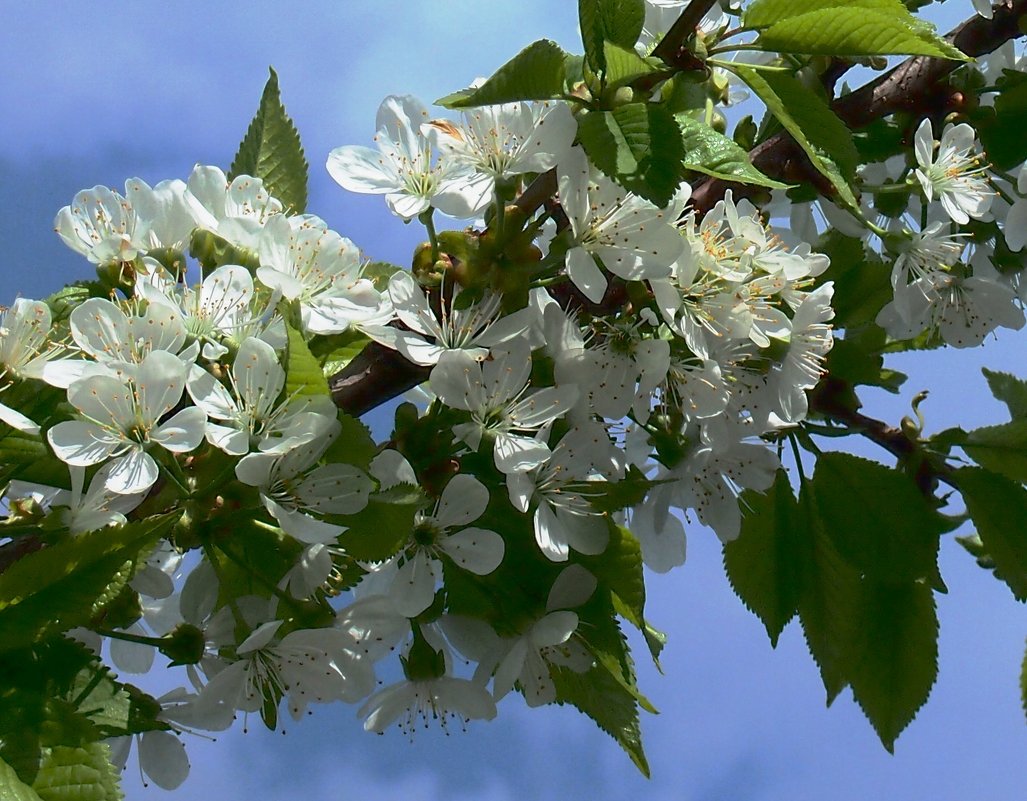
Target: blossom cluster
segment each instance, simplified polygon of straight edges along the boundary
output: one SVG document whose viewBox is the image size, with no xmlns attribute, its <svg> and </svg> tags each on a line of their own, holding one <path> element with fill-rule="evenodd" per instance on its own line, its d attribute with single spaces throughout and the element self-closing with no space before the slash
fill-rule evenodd
<svg viewBox="0 0 1027 801">
<path fill-rule="evenodd" d="M 59 468 L 50 485 L 14 477 L 3 488 L 9 523 L 27 517 L 68 538 L 174 511 L 178 522 L 132 581 L 141 615 L 102 633 L 114 665 L 126 673 L 149 671 L 155 655 L 189 638 L 185 686 L 159 700 L 168 730 L 144 734 L 139 752 L 155 782 L 174 787 L 188 766 L 177 733 L 219 729 L 252 712 L 274 727 L 281 701 L 296 719 L 313 703 L 357 703 L 367 730 L 493 718 L 499 701 L 517 687 L 530 706 L 555 702 L 559 676 L 586 674 L 598 665 L 588 619 L 606 591 L 595 565 L 619 537 L 637 537 L 645 564 L 661 573 L 685 561 L 685 522 L 706 523 L 725 543 L 740 535 L 742 490 L 768 490 L 781 466 L 775 443 L 809 415 L 808 393 L 819 383 L 834 340 L 830 258 L 814 249 L 816 229 L 797 217 L 791 231 L 774 229 L 766 212 L 729 192 L 704 216 L 693 209 L 688 181 L 662 207 L 622 187 L 592 165 L 578 141 L 575 111 L 563 101 L 485 106 L 455 119 L 437 119 L 413 96 L 390 96 L 380 106 L 373 148 L 349 145 L 331 151 L 327 171 L 346 190 L 381 195 L 398 218 L 424 222 L 429 239 L 409 269 L 371 275 L 357 247 L 315 215 L 294 213 L 258 178 L 198 165 L 187 179 L 84 190 L 56 216 L 55 230 L 101 277 L 67 309 L 56 303 L 18 299 L 0 321 L 1 424 L 45 444 Z M 988 247 L 976 239 L 965 262 L 965 228 L 1000 206 L 968 125 L 949 126 L 938 144 L 926 119 L 916 130 L 914 155 L 888 180 L 908 195 L 910 207 L 879 226 L 869 204 L 855 216 L 820 202 L 838 231 L 863 238 L 875 233 L 893 259 L 893 298 L 877 321 L 895 339 L 934 332 L 957 347 L 977 343 L 998 325 L 1021 327 L 1023 282 L 989 271 Z M 397 410 L 395 430 L 377 440 L 335 406 L 325 378 L 346 365 L 335 354 L 355 342 L 389 348 L 427 376 L 417 393 Z M 518 206 L 528 184 L 551 171 L 557 190 L 549 204 Z M 512 618 L 503 600 L 527 563 L 540 579 L 520 592 Z M 278 561 L 257 569 L 246 560 L 263 537 Z M 646 30 L 656 39 L 667 2 L 651 4 Z M 30 403 L 25 387 L 60 393 L 61 404 Z M 468 227 L 438 234 L 436 212 Z M 866 196 L 875 196 L 870 168 L 861 175 Z M 1016 200 L 1008 217 L 1027 215 L 1027 201 Z M 95 631 L 75 634 L 100 651 Z M 1024 245 L 1007 227 L 1006 247 Z M 1027 192 L 1023 169 L 1015 191 Z"/>
</svg>

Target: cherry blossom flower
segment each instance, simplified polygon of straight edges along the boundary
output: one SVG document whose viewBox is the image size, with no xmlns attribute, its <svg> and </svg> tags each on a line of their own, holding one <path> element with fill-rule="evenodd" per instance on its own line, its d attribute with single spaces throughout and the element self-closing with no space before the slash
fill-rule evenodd
<svg viewBox="0 0 1027 801">
<path fill-rule="evenodd" d="M 446 557 L 461 567 L 477 575 L 487 575 L 496 569 L 502 560 L 505 548 L 502 537 L 492 531 L 467 525 L 479 518 L 487 508 L 489 496 L 487 488 L 472 476 L 459 473 L 448 482 L 432 514 L 417 513 L 412 535 L 399 555 L 377 568 L 382 583 L 389 576 L 388 595 L 399 612 L 409 618 L 415 617 L 429 607 L 434 599 L 436 586 L 442 575 L 441 557 Z"/>
<path fill-rule="evenodd" d="M 300 444 L 281 454 L 269 453 L 251 453 L 239 461 L 235 469 L 236 477 L 245 484 L 259 488 L 264 506 L 285 532 L 301 542 L 309 544 L 333 542 L 346 527 L 318 519 L 316 513 L 354 514 L 363 509 L 374 485 L 370 478 L 358 468 L 350 464 L 334 463 L 313 467 L 338 435 L 341 427 L 336 418 L 326 418 L 314 439 Z"/>
<path fill-rule="evenodd" d="M 427 108 L 413 96 L 393 96 L 385 98 L 378 110 L 374 140 L 378 150 L 360 146 L 344 146 L 332 150 L 328 157 L 327 168 L 331 177 L 345 189 L 360 193 L 383 194 L 391 211 L 405 220 L 411 219 L 432 206 L 438 193 L 449 185 L 453 179 L 466 177 L 467 169 L 451 161 L 433 161 L 433 138 L 421 134 L 421 125 L 430 121 Z"/>
<path fill-rule="evenodd" d="M 269 220 L 260 236 L 259 247 L 261 266 L 257 268 L 257 278 L 266 286 L 279 292 L 282 297 L 299 304 L 303 330 L 315 334 L 339 333 L 359 322 L 387 322 L 392 313 L 381 310 L 381 296 L 369 280 L 361 277 L 359 252 L 353 243 L 327 227 L 325 221 L 310 215 L 288 218 L 281 216 Z"/>
<path fill-rule="evenodd" d="M 156 444 L 175 454 L 193 451 L 203 439 L 207 415 L 196 406 L 183 409 L 165 421 L 160 420 L 179 403 L 184 389 L 186 366 L 179 358 L 165 351 L 154 351 L 145 357 L 131 379 L 123 380 L 104 375 L 90 376 L 76 381 L 68 388 L 68 400 L 85 419 L 61 422 L 47 431 L 48 440 L 58 458 L 73 466 L 88 466 L 114 459 L 105 485 L 116 494 L 132 494 L 146 491 L 157 481 L 158 464 L 146 450 Z"/>
<path fill-rule="evenodd" d="M 55 230 L 68 247 L 83 255 L 93 264 L 102 265 L 111 262 L 130 262 L 149 247 L 148 233 L 145 224 L 141 223 L 130 202 L 116 192 L 106 187 L 98 185 L 88 190 L 83 190 L 76 194 L 71 205 L 63 207 L 55 218 L 54 225 Z"/>
<path fill-rule="evenodd" d="M 565 414 L 577 399 L 578 392 L 575 386 L 548 387 L 526 394 L 531 370 L 529 347 L 525 339 L 516 339 L 492 351 L 493 358 L 482 365 L 464 351 L 449 351 L 441 356 L 430 377 L 431 390 L 448 406 L 471 412 L 471 422 L 455 425 L 454 434 L 476 450 L 487 433 L 493 440 L 493 452 L 497 468 L 506 473 L 528 470 L 545 461 L 550 455 L 549 447 L 529 434 Z"/>
<path fill-rule="evenodd" d="M 579 148 L 574 148 L 557 168 L 560 202 L 569 219 L 576 244 L 566 252 L 567 275 L 590 301 L 599 302 L 605 293 L 608 281 L 596 263 L 595 258 L 609 271 L 626 280 L 635 280 L 666 277 L 684 247 L 682 238 L 671 224 L 681 211 L 691 191 L 686 183 L 668 208 L 661 209 L 644 199 L 629 193 L 605 177 L 592 174 L 585 153 Z"/>
<path fill-rule="evenodd" d="M 481 684 L 468 680 L 445 675 L 440 677 L 417 680 L 407 679 L 386 687 L 373 694 L 358 711 L 358 715 L 365 718 L 364 729 L 381 734 L 397 720 L 403 731 L 411 735 L 419 723 L 426 725 L 431 721 L 439 721 L 444 728 L 451 717 L 465 723 L 474 719 L 491 720 L 496 716 L 495 701 Z"/>
<path fill-rule="evenodd" d="M 496 181 L 524 173 L 541 173 L 553 168 L 569 151 L 578 127 L 567 103 L 549 101 L 540 103 L 517 103 L 480 107 L 464 113 L 462 124 L 456 125 L 446 120 L 437 120 L 427 123 L 427 127 L 436 133 L 438 147 L 447 163 L 463 165 L 470 169 L 465 178 L 453 180 L 436 198 L 435 205 L 442 211 L 457 217 L 473 217 L 481 213 L 494 200 Z"/>
<path fill-rule="evenodd" d="M 261 340 L 251 337 L 243 342 L 228 373 L 232 393 L 211 374 L 196 366 L 191 367 L 187 383 L 187 390 L 194 403 L 212 419 L 223 423 L 208 422 L 205 436 L 210 443 L 231 455 L 244 455 L 254 448 L 269 454 L 279 454 L 326 435 L 336 422 L 336 408 L 328 396 L 301 396 L 278 402 L 287 378 L 273 348 Z"/>
<path fill-rule="evenodd" d="M 259 625 L 235 650 L 237 657 L 213 676 L 200 693 L 197 704 L 226 707 L 246 712 L 259 711 L 268 701 L 275 706 L 285 696 L 291 716 L 297 721 L 310 703 L 326 703 L 338 700 L 353 702 L 369 694 L 374 685 L 373 671 L 356 652 L 352 639 L 339 628 L 295 629 L 274 642 L 283 621 L 274 620 Z"/>
<path fill-rule="evenodd" d="M 972 154 L 975 142 L 975 132 L 969 124 L 945 125 L 937 154 L 934 153 L 933 129 L 930 119 L 924 119 L 916 131 L 914 143 L 916 157 L 919 167 L 915 173 L 929 202 L 937 195 L 946 213 L 955 223 L 966 224 L 971 217 L 979 219 L 986 214 L 992 203 L 995 193 L 989 188 L 985 177 L 986 167 L 980 166 L 978 157 Z"/>
<path fill-rule="evenodd" d="M 424 292 L 408 272 L 397 272 L 390 278 L 389 291 L 392 306 L 398 319 L 408 330 L 382 326 L 361 326 L 365 333 L 377 342 L 397 350 L 412 363 L 428 366 L 436 364 L 443 353 L 452 350 L 462 350 L 480 361 L 488 355 L 490 347 L 506 342 L 523 333 L 531 323 L 533 310 L 526 308 L 501 317 L 501 295 L 487 292 L 480 301 L 465 308 L 454 308 L 455 304 L 443 304 L 438 314 L 433 310 Z"/>
<path fill-rule="evenodd" d="M 219 167 L 196 165 L 187 182 L 188 190 L 208 213 L 207 223 L 218 235 L 237 246 L 256 251 L 261 232 L 268 221 L 284 211 L 283 204 L 269 194 L 261 179 L 246 175 L 238 175 L 229 182 L 224 172 Z"/>
</svg>

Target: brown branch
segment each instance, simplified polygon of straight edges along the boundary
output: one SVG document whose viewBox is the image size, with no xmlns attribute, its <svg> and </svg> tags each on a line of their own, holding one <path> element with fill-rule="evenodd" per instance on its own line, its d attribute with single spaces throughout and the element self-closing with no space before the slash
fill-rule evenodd
<svg viewBox="0 0 1027 801">
<path fill-rule="evenodd" d="M 359 416 L 427 380 L 430 369 L 408 362 L 398 351 L 393 350 L 372 341 L 345 368 L 328 381 L 334 403 L 350 415 Z"/>
<path fill-rule="evenodd" d="M 963 62 L 920 56 L 908 59 L 868 84 L 833 101 L 831 108 L 850 128 L 857 130 L 880 118 L 896 112 L 923 112 L 929 110 L 943 80 Z M 1023 35 L 1018 26 L 1020 19 L 1027 14 L 1027 0 L 1006 0 L 995 6 L 992 21 L 976 16 L 956 27 L 946 38 L 967 55 L 975 57 L 992 52 L 1009 40 Z M 804 179 L 817 185 L 820 176 L 788 133 L 782 131 L 756 146 L 750 153 L 750 161 L 769 176 L 792 182 Z M 693 185 L 692 205 L 700 216 L 710 210 L 730 187 L 736 197 L 750 196 L 764 190 L 749 184 L 738 184 L 717 179 L 706 179 Z"/>
<path fill-rule="evenodd" d="M 716 4 L 718 0 L 692 0 L 654 49 L 652 55 L 662 60 L 669 65 L 684 70 L 705 70 L 705 65 L 686 48 L 687 41 L 695 32 L 701 20 Z"/>
</svg>

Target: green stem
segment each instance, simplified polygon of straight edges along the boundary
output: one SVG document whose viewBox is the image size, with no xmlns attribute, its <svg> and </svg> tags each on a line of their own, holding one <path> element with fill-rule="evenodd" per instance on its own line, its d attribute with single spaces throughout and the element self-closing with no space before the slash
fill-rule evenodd
<svg viewBox="0 0 1027 801">
<path fill-rule="evenodd" d="M 127 642 L 138 644 L 151 646 L 159 649 L 164 642 L 164 638 L 158 638 L 141 635 L 137 635 L 126 632 L 96 628 L 94 632 L 102 636 Z"/>
<path fill-rule="evenodd" d="M 218 560 L 212 550 L 211 543 L 204 541 L 201 546 L 206 557 L 212 568 L 221 588 L 227 587 L 227 583 L 224 579 Z M 242 632 L 248 632 L 250 627 L 241 612 L 236 602 L 235 598 L 230 595 L 227 598 L 227 602 L 238 629 Z"/>
<path fill-rule="evenodd" d="M 495 240 L 498 244 L 503 242 L 503 238 L 505 223 L 505 202 L 497 195 L 495 206 L 495 215 L 493 223 L 495 230 Z"/>
<path fill-rule="evenodd" d="M 792 450 L 793 456 L 800 479 L 800 484 L 805 485 L 807 481 L 803 468 L 801 453 L 799 449 L 797 438 L 793 433 L 789 433 L 788 436 L 789 443 Z"/>
<path fill-rule="evenodd" d="M 1002 187 L 989 177 L 988 182 L 994 191 L 1008 203 L 1012 205 L 1015 201 Z"/>
<path fill-rule="evenodd" d="M 434 207 L 430 207 L 418 215 L 418 220 L 425 226 L 431 247 L 432 258 L 433 262 L 439 260 L 439 249 L 437 235 L 433 220 L 434 211 Z"/>
<path fill-rule="evenodd" d="M 908 182 L 902 182 L 900 183 L 878 184 L 863 184 L 861 188 L 865 191 L 870 192 L 874 194 L 909 193 L 913 191 L 914 185 Z"/>
</svg>

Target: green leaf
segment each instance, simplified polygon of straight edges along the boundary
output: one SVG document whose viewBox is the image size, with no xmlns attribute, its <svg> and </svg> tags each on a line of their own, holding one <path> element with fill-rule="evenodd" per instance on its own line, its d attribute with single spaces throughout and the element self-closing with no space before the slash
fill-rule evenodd
<svg viewBox="0 0 1027 801">
<path fill-rule="evenodd" d="M 0 574 L 0 628 L 4 633 L 0 646 L 0 651 L 23 647 L 39 639 L 83 624 L 100 611 L 105 601 L 114 597 L 131 577 L 140 559 L 180 516 L 178 511 L 120 526 L 85 533 L 27 555 Z"/>
<path fill-rule="evenodd" d="M 1027 483 L 1027 419 L 1019 419 L 1005 424 L 979 428 L 969 432 L 965 441 L 961 443 L 962 449 L 982 467 L 1022 483 Z"/>
<path fill-rule="evenodd" d="M 309 342 L 309 348 L 311 352 L 321 365 L 323 374 L 327 376 L 336 374 L 348 365 L 364 348 L 371 340 L 362 332 L 355 329 L 351 329 L 340 333 L 324 336 L 316 336 Z"/>
<path fill-rule="evenodd" d="M 980 468 L 967 467 L 956 471 L 957 482 L 967 509 L 985 549 L 995 566 L 995 575 L 1006 583 L 1018 601 L 1027 601 L 1027 490 L 1005 477 Z"/>
<path fill-rule="evenodd" d="M 982 367 L 982 371 L 995 398 L 1005 403 L 1013 419 L 1027 418 L 1027 382 L 1010 374 L 990 370 Z"/>
<path fill-rule="evenodd" d="M 929 586 L 919 582 L 892 584 L 866 580 L 862 584 L 849 676 L 854 696 L 889 752 L 893 752 L 894 741 L 926 701 L 937 675 L 937 646 L 938 626 L 933 595 Z"/>
<path fill-rule="evenodd" d="M 819 516 L 817 499 L 811 482 L 805 482 L 800 493 L 800 510 L 807 531 L 802 561 L 803 583 L 798 605 L 798 613 L 809 649 L 820 670 L 829 706 L 849 682 L 849 652 L 855 631 L 860 585 L 860 575 L 836 550 L 825 530 L 825 524 Z"/>
<path fill-rule="evenodd" d="M 33 783 L 33 788 L 43 801 L 120 801 L 124 798 L 119 785 L 119 771 L 110 763 L 110 750 L 107 744 L 96 742 L 85 746 L 77 747 L 59 746 L 44 750 L 44 759 L 38 775 Z"/>
<path fill-rule="evenodd" d="M 557 704 L 570 703 L 589 717 L 621 746 L 644 776 L 650 777 L 650 770 L 643 748 L 636 700 L 623 686 L 616 676 L 604 665 L 599 665 L 580 675 L 569 668 L 552 665 L 551 673 L 557 692 Z"/>
<path fill-rule="evenodd" d="M 774 648 L 783 629 L 796 613 L 802 590 L 801 539 L 806 535 L 801 525 L 799 506 L 785 472 L 779 469 L 773 486 L 765 493 L 746 491 L 740 498 L 741 508 L 745 510 L 739 537 L 724 546 L 724 564 L 731 586 L 747 608 L 762 620 Z"/>
<path fill-rule="evenodd" d="M 907 581 L 929 577 L 935 573 L 939 540 L 943 527 L 940 519 L 908 475 L 875 462 L 840 452 L 823 453 L 817 460 L 813 483 L 820 520 L 838 551 L 849 563 L 864 575 L 885 581 Z"/>
<path fill-rule="evenodd" d="M 642 57 L 632 48 L 626 48 L 606 40 L 603 44 L 604 56 L 606 64 L 606 83 L 609 88 L 630 84 L 638 79 L 660 71 L 662 67 L 655 65 L 650 61 Z"/>
<path fill-rule="evenodd" d="M 261 98 L 257 113 L 251 122 L 228 173 L 229 181 L 240 175 L 250 175 L 262 179 L 268 192 L 282 202 L 289 214 L 300 214 L 306 211 L 308 168 L 298 133 L 293 122 L 286 113 L 280 99 L 277 73 L 272 68 Z"/>
<path fill-rule="evenodd" d="M 675 119 L 666 109 L 645 103 L 629 103 L 610 111 L 588 113 L 579 118 L 578 137 L 591 162 L 625 188 L 661 207 L 668 205 L 679 186 L 684 152 L 680 129 Z"/>
<path fill-rule="evenodd" d="M 530 44 L 500 68 L 480 87 L 461 90 L 436 100 L 435 104 L 447 108 L 456 109 L 526 100 L 542 100 L 560 97 L 564 92 L 566 54 L 554 41 L 543 39 Z"/>
<path fill-rule="evenodd" d="M 28 785 L 21 782 L 13 768 L 0 758 L 0 798 L 4 801 L 42 801 L 39 795 Z"/>
<path fill-rule="evenodd" d="M 756 43 L 765 50 L 787 53 L 839 56 L 920 55 L 956 60 L 967 61 L 967 57 L 937 34 L 933 27 L 912 17 L 907 12 L 904 16 L 854 3 L 826 7 L 782 19 L 763 30 Z"/>
<path fill-rule="evenodd" d="M 402 485 L 401 489 L 407 492 L 407 498 L 385 501 L 372 494 L 364 510 L 353 516 L 337 516 L 333 518 L 350 527 L 340 536 L 340 545 L 348 555 L 359 561 L 383 561 L 398 552 L 409 540 L 413 531 L 415 514 L 424 504 L 424 495 L 414 485 Z"/>
<path fill-rule="evenodd" d="M 971 118 L 977 130 L 989 162 L 1000 169 L 1010 170 L 1023 163 L 1027 156 L 1027 138 L 1019 134 L 1027 127 L 1027 81 L 1023 81 L 1020 73 L 1006 70 L 997 83 L 1001 90 L 995 97 L 994 106 L 983 106 L 975 111 Z"/>
<path fill-rule="evenodd" d="M 317 395 L 329 395 L 329 387 L 320 364 L 312 354 L 302 334 L 291 325 L 287 325 L 288 347 L 285 392 L 286 397 Z"/>
<path fill-rule="evenodd" d="M 636 43 L 643 27 L 645 16 L 645 7 L 644 0 L 579 0 L 578 4 L 580 28 L 587 61 L 596 72 L 604 72 L 608 70 L 605 52 L 605 43 L 609 42 L 626 49 L 632 49 Z"/>
<path fill-rule="evenodd" d="M 877 255 L 867 251 L 861 240 L 843 235 L 832 229 L 819 239 L 816 250 L 827 255 L 832 261 L 822 280 L 834 280 L 835 290 L 832 305 L 835 309 L 834 327 L 848 329 L 866 324 L 873 324 L 879 312 L 894 297 L 890 281 L 890 270 Z"/>
<path fill-rule="evenodd" d="M 752 67 L 735 62 L 730 68 L 748 84 L 804 151 L 815 168 L 828 179 L 837 192 L 840 200 L 852 209 L 860 208 L 849 182 L 854 175 L 859 158 L 850 130 L 834 113 L 823 98 L 806 87 L 790 75 L 774 72 L 762 72 Z"/>
<path fill-rule="evenodd" d="M 746 27 L 764 27 L 782 20 L 814 11 L 848 7 L 874 10 L 887 12 L 897 19 L 907 21 L 907 24 L 915 26 L 921 24 L 909 11 L 901 0 L 756 0 L 744 11 L 742 19 Z"/>
<path fill-rule="evenodd" d="M 329 447 L 325 454 L 326 461 L 330 463 L 340 462 L 355 465 L 366 470 L 378 449 L 368 427 L 358 419 L 351 416 L 340 410 L 337 416 L 342 428 L 339 435 Z"/>
<path fill-rule="evenodd" d="M 747 152 L 732 140 L 704 123 L 692 118 L 686 111 L 674 115 L 681 131 L 684 151 L 682 161 L 686 169 L 703 173 L 722 180 L 753 184 L 773 188 L 785 188 L 788 186 L 767 176 L 751 164 Z"/>
</svg>

